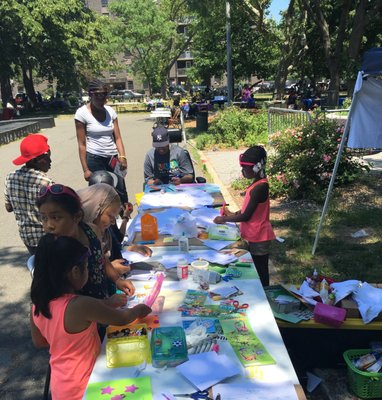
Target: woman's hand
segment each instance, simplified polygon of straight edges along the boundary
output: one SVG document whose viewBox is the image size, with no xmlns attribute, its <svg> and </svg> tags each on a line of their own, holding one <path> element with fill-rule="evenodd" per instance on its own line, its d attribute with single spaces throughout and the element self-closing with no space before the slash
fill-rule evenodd
<svg viewBox="0 0 382 400">
<path fill-rule="evenodd" d="M 152 251 L 148 246 L 142 245 L 131 245 L 127 247 L 127 250 L 134 252 L 136 252 L 145 256 L 151 257 L 150 256 L 152 255 Z"/>
<path fill-rule="evenodd" d="M 113 308 L 118 308 L 126 305 L 127 303 L 127 296 L 124 294 L 115 294 L 110 297 L 104 300 L 105 304 L 110 307 Z"/>
<path fill-rule="evenodd" d="M 127 280 L 120 278 L 115 282 L 116 288 L 122 291 L 127 295 L 130 296 L 134 295 L 135 291 L 135 288 L 131 281 L 126 279 Z"/>
<path fill-rule="evenodd" d="M 224 224 L 226 221 L 224 217 L 225 216 L 218 216 L 212 221 L 216 224 Z"/>
<path fill-rule="evenodd" d="M 120 275 L 126 274 L 126 273 L 130 272 L 131 268 L 130 265 L 125 265 L 126 261 L 125 259 L 116 259 L 111 262 L 113 266 L 113 267 L 119 274 Z"/>
<path fill-rule="evenodd" d="M 84 171 L 84 178 L 86 181 L 90 181 L 89 180 L 92 175 L 92 172 L 88 169 Z"/>
<path fill-rule="evenodd" d="M 127 169 L 127 160 L 125 156 L 118 156 L 118 159 L 120 163 L 120 167 L 122 171 L 123 170 Z"/>
</svg>

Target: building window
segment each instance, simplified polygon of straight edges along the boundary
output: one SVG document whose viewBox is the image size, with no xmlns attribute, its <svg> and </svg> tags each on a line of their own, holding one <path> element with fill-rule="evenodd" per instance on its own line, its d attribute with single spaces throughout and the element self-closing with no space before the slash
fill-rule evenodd
<svg viewBox="0 0 382 400">
<path fill-rule="evenodd" d="M 127 84 L 127 89 L 132 90 L 134 89 L 134 82 L 132 81 L 128 81 Z"/>
<path fill-rule="evenodd" d="M 101 0 L 101 6 L 103 7 L 107 7 L 108 5 L 108 0 Z"/>
</svg>

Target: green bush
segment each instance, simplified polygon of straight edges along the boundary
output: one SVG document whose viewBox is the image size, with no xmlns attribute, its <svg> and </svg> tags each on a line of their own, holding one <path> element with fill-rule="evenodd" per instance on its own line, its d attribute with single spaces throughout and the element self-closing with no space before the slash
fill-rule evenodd
<svg viewBox="0 0 382 400">
<path fill-rule="evenodd" d="M 285 196 L 296 199 L 300 198 L 319 199 L 323 197 L 328 187 L 343 132 L 344 127 L 333 120 L 317 119 L 311 123 L 299 128 L 285 130 L 281 132 L 277 132 L 270 137 L 272 152 L 268 158 L 268 176 L 270 183 L 271 197 Z M 350 151 L 344 148 L 339 165 L 335 182 L 336 185 L 342 185 L 351 182 L 364 170 L 370 170 L 367 166 L 361 164 L 351 155 Z"/>
<path fill-rule="evenodd" d="M 196 139 L 196 145 L 198 149 L 204 149 L 212 146 L 227 147 L 232 147 L 237 148 L 241 146 L 249 147 L 260 143 L 265 144 L 267 141 L 267 116 L 266 112 L 261 111 L 254 113 L 249 112 L 244 109 L 240 109 L 236 107 L 229 107 L 217 113 L 216 117 L 211 121 L 208 133 L 204 134 L 198 135 Z"/>
</svg>

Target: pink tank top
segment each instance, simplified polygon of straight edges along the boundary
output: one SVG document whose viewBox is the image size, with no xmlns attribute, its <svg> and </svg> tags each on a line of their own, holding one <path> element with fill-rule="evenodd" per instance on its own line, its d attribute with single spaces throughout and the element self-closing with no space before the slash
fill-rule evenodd
<svg viewBox="0 0 382 400">
<path fill-rule="evenodd" d="M 97 330 L 97 325 L 94 321 L 88 328 L 81 332 L 72 334 L 66 332 L 64 326 L 64 317 L 67 305 L 77 295 L 71 294 L 67 294 L 54 300 L 49 303 L 52 319 L 45 318 L 41 313 L 37 316 L 33 315 L 33 319 L 35 324 L 50 345 L 51 385 L 52 400 L 81 400 L 83 396 L 97 357 L 100 351 L 100 339 Z"/>
<path fill-rule="evenodd" d="M 275 239 L 275 235 L 269 220 L 270 210 L 270 203 L 269 198 L 266 201 L 258 204 L 253 214 L 249 220 L 241 223 L 240 224 L 241 237 L 249 242 L 254 242 L 254 243 L 267 241 Z M 246 208 L 250 200 L 250 194 L 253 189 L 258 185 L 264 183 L 268 183 L 268 179 L 264 178 L 257 181 L 247 188 L 245 196 L 243 205 L 241 211 L 243 212 Z"/>
</svg>

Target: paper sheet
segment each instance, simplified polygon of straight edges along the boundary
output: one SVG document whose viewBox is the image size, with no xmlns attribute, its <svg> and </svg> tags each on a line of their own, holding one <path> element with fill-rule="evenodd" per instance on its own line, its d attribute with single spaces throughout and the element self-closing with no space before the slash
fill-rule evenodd
<svg viewBox="0 0 382 400">
<path fill-rule="evenodd" d="M 188 356 L 189 360 L 175 368 L 186 377 L 194 386 L 200 390 L 204 390 L 225 379 L 242 373 L 242 369 L 230 359 L 227 355 L 223 354 L 219 355 L 215 352 L 208 352 Z M 225 400 L 225 396 L 221 398 Z"/>
<path fill-rule="evenodd" d="M 122 252 L 121 253 L 123 258 L 129 261 L 129 263 L 145 262 L 150 261 L 150 257 L 142 255 L 142 254 L 136 252 L 132 252 L 127 250 L 122 250 Z"/>
<path fill-rule="evenodd" d="M 228 246 L 233 243 L 235 242 L 233 241 L 219 240 L 215 240 L 205 239 L 207 240 L 202 240 L 202 241 L 204 245 L 213 249 L 217 251 L 219 251 L 224 248 Z"/>
<path fill-rule="evenodd" d="M 221 399 L 228 400 L 246 399 L 267 400 L 298 400 L 296 391 L 292 382 L 265 383 L 256 381 L 244 380 L 238 383 L 220 384 L 213 386 L 213 397 L 220 393 Z"/>
<path fill-rule="evenodd" d="M 175 193 L 163 193 L 159 192 L 144 194 L 141 200 L 140 209 L 144 210 L 151 209 L 166 207 L 183 207 L 185 206 L 189 208 L 194 209 L 202 207 L 213 204 L 213 199 L 211 195 L 205 192 L 199 190 L 193 189 L 195 190 L 181 191 L 183 192 L 178 191 Z"/>
</svg>

